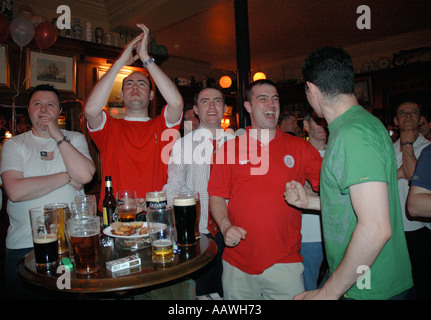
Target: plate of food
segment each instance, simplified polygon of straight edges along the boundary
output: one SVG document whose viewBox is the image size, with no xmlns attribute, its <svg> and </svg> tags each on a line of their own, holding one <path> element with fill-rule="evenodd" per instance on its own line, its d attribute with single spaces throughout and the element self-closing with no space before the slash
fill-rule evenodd
<svg viewBox="0 0 431 320">
<path fill-rule="evenodd" d="M 108 227 L 103 230 L 103 233 L 108 236 L 119 238 L 129 239 L 140 238 L 149 236 L 146 222 L 138 221 L 132 222 L 114 222 Z"/>
</svg>

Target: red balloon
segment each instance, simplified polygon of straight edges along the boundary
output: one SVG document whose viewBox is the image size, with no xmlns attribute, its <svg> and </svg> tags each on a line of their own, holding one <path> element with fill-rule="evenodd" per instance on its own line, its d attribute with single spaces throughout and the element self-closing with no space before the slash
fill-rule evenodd
<svg viewBox="0 0 431 320">
<path fill-rule="evenodd" d="M 10 33 L 10 26 L 8 21 L 7 18 L 0 14 L 0 43 L 1 43 L 5 42 L 8 37 Z"/>
<path fill-rule="evenodd" d="M 57 29 L 52 23 L 48 22 L 40 22 L 35 28 L 35 32 L 34 37 L 36 44 L 41 50 L 46 49 L 53 45 L 57 39 L 58 34 L 58 30 Z"/>
</svg>

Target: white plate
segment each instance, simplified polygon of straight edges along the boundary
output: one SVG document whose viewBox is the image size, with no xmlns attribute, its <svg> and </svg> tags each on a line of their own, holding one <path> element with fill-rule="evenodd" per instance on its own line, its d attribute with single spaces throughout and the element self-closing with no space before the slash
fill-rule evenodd
<svg viewBox="0 0 431 320">
<path fill-rule="evenodd" d="M 116 235 L 111 232 L 111 225 L 103 230 L 103 233 L 108 236 L 113 237 L 127 239 L 140 238 L 149 236 L 148 232 L 145 234 L 141 235 L 140 236 L 139 231 L 141 228 L 137 229 L 137 231 L 135 234 L 128 236 L 124 236 Z M 143 226 L 141 227 L 147 227 L 147 223 L 145 222 L 143 222 Z"/>
</svg>

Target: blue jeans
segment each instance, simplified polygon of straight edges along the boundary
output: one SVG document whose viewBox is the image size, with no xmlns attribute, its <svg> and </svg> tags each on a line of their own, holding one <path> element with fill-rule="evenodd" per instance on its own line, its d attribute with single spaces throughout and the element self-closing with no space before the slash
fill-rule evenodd
<svg viewBox="0 0 431 320">
<path fill-rule="evenodd" d="M 302 242 L 301 248 L 300 252 L 303 257 L 304 273 L 304 286 L 306 291 L 314 290 L 317 289 L 317 283 L 319 275 L 320 269 L 323 259 L 323 249 L 322 242 Z"/>
</svg>

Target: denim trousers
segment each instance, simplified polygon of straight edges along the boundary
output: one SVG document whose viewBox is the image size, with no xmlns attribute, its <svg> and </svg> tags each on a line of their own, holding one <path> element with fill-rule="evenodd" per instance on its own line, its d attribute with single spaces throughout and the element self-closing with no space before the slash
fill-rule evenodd
<svg viewBox="0 0 431 320">
<path fill-rule="evenodd" d="M 317 289 L 317 282 L 319 277 L 320 269 L 323 259 L 323 247 L 322 242 L 302 242 L 300 252 L 303 258 L 304 272 L 304 286 L 306 291 L 314 290 Z"/>
</svg>

